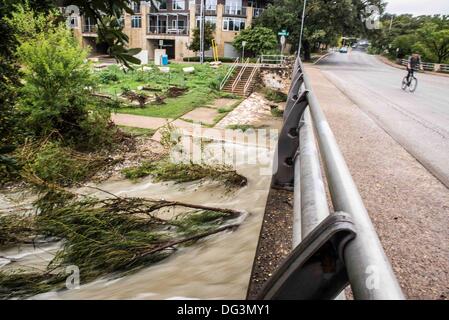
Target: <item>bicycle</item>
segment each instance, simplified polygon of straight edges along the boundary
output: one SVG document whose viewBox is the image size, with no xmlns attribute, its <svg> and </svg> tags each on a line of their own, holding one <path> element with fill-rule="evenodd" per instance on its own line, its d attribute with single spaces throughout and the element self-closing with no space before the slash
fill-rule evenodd
<svg viewBox="0 0 449 320">
<path fill-rule="evenodd" d="M 413 73 L 412 73 L 409 78 L 410 79 L 406 79 L 409 77 L 407 76 L 406 75 L 402 81 L 402 90 L 404 90 L 404 91 L 408 88 L 411 93 L 415 92 L 418 85 L 418 80 L 414 75 Z"/>
</svg>

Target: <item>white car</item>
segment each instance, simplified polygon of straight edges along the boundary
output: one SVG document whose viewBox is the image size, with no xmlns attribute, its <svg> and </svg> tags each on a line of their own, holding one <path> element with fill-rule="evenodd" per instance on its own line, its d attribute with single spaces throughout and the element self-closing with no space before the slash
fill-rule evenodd
<svg viewBox="0 0 449 320">
<path fill-rule="evenodd" d="M 348 53 L 348 48 L 346 47 L 341 47 L 339 51 L 341 53 Z"/>
</svg>

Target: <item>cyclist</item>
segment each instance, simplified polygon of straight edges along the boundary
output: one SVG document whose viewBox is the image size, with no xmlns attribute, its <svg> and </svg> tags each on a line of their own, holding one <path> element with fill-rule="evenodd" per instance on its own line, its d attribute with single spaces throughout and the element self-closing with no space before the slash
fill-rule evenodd
<svg viewBox="0 0 449 320">
<path fill-rule="evenodd" d="M 408 61 L 407 68 L 408 73 L 407 78 L 407 82 L 409 86 L 410 84 L 412 76 L 413 77 L 415 69 L 419 66 L 420 70 L 424 70 L 423 69 L 420 55 L 416 53 L 413 53 L 410 57 Z"/>
</svg>

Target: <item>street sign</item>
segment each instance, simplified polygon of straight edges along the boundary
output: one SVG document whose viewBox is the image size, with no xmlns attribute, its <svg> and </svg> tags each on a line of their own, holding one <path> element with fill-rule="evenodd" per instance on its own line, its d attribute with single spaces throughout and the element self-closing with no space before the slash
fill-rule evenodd
<svg viewBox="0 0 449 320">
<path fill-rule="evenodd" d="M 289 36 L 289 32 L 285 31 L 287 30 L 283 30 L 277 34 L 280 36 Z"/>
</svg>

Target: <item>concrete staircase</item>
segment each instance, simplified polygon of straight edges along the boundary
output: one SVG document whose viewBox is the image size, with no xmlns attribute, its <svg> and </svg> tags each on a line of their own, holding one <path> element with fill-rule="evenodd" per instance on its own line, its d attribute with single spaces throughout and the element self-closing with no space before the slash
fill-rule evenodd
<svg viewBox="0 0 449 320">
<path fill-rule="evenodd" d="M 254 74 L 252 78 L 251 78 L 254 68 L 257 68 L 257 66 L 251 66 L 247 65 L 242 74 L 242 70 L 245 67 L 240 66 L 236 67 L 235 71 L 231 77 L 227 81 L 222 90 L 226 92 L 232 93 L 244 97 L 249 96 L 252 92 L 255 84 L 258 77 L 258 71 Z M 233 91 L 232 86 L 238 77 L 241 72 L 241 77 L 237 82 Z M 247 91 L 245 93 L 245 87 L 249 81 L 250 82 L 247 87 Z"/>
</svg>

